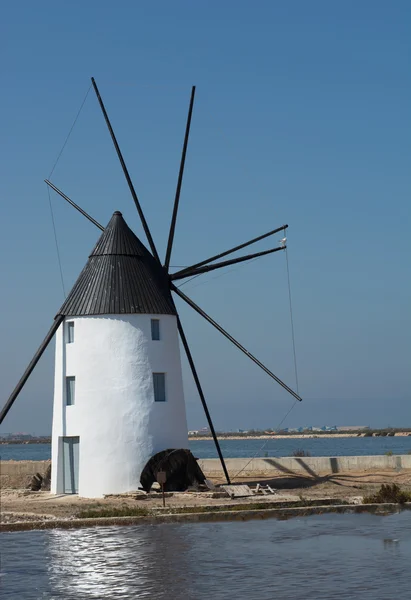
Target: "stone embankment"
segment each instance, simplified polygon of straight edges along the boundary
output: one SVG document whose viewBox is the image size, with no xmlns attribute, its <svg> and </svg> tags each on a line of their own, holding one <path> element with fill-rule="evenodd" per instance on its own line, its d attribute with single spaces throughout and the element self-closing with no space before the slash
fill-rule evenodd
<svg viewBox="0 0 411 600">
<path fill-rule="evenodd" d="M 361 472 L 369 473 L 387 471 L 399 472 L 403 470 L 411 470 L 411 454 L 409 455 L 352 456 L 330 457 L 293 457 L 277 458 L 273 457 L 257 458 L 229 458 L 225 461 L 231 478 L 241 480 L 253 478 L 276 478 L 287 475 L 291 477 L 302 476 L 317 477 L 340 473 Z M 32 478 L 36 473 L 45 474 L 51 461 L 11 461 L 0 461 L 0 489 L 22 489 L 28 486 Z M 199 464 L 206 476 L 218 482 L 223 481 L 224 477 L 220 461 L 216 459 L 199 459 Z"/>
</svg>

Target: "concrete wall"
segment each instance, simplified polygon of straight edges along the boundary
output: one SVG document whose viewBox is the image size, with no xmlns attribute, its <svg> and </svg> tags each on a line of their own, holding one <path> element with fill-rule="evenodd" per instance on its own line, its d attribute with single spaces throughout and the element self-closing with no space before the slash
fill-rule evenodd
<svg viewBox="0 0 411 600">
<path fill-rule="evenodd" d="M 100 317 L 74 317 L 66 320 L 74 322 L 74 343 L 67 343 L 67 321 L 61 325 L 56 336 L 56 351 L 52 443 L 52 459 L 53 467 L 51 488 L 54 493 L 63 493 L 63 436 L 79 436 L 79 495 L 86 497 L 101 497 L 105 494 L 132 491 L 138 487 L 142 469 L 153 454 L 168 448 L 188 447 L 188 440 L 176 317 L 171 315 L 107 315 Z M 153 372 L 165 372 L 166 402 L 154 402 Z M 75 404 L 66 406 L 66 389 L 65 380 L 67 376 L 75 376 Z M 160 319 L 160 341 L 151 340 L 151 318 Z"/>
<path fill-rule="evenodd" d="M 230 476 L 234 476 L 241 470 L 241 476 L 252 476 L 256 474 L 271 476 L 277 476 L 281 474 L 303 474 L 308 475 L 334 473 L 352 471 L 385 470 L 400 469 L 411 469 L 411 455 L 405 455 L 389 456 L 383 455 L 380 456 L 311 457 L 261 458 L 252 459 L 251 463 L 249 458 L 230 458 L 225 460 Z M 211 477 L 224 477 L 219 459 L 203 459 L 198 461 L 205 474 Z"/>
<path fill-rule="evenodd" d="M 8 461 L 0 461 L 0 490 L 9 488 L 18 489 L 26 488 L 30 482 L 33 475 L 37 473 L 44 475 L 51 461 L 18 461 L 10 460 Z"/>
<path fill-rule="evenodd" d="M 262 458 L 254 459 L 239 476 L 274 477 L 301 474 L 310 476 L 340 472 L 359 471 L 374 471 L 411 469 L 411 455 L 399 455 L 397 456 L 356 456 L 344 457 L 274 458 Z M 0 488 L 23 488 L 27 486 L 32 476 L 38 472 L 44 474 L 51 461 L 0 461 Z M 202 459 L 199 463 L 206 476 L 224 478 L 219 459 Z M 227 459 L 226 463 L 230 474 L 233 478 L 247 463 L 251 459 Z"/>
</svg>

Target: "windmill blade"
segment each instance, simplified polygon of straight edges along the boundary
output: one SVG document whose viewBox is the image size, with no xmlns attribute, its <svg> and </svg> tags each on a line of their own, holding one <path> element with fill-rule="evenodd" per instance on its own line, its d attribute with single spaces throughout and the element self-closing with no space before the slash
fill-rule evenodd
<svg viewBox="0 0 411 600">
<path fill-rule="evenodd" d="M 145 233 L 153 255 L 160 263 L 160 259 L 157 251 L 150 231 L 146 220 L 136 193 L 123 157 L 104 105 L 94 78 L 92 77 L 91 79 L 93 87 L 108 128 L 121 165 L 139 215 Z"/>
<path fill-rule="evenodd" d="M 77 210 L 91 222 L 95 225 L 103 232 L 105 228 L 80 207 L 60 190 L 52 183 L 49 180 L 45 179 L 45 183 Z"/>
<path fill-rule="evenodd" d="M 244 243 L 230 249 L 219 254 L 213 256 L 200 262 L 185 268 L 173 274 L 172 276 L 181 275 L 187 271 L 191 271 L 200 267 L 237 251 L 255 243 L 272 235 L 288 228 L 287 224 L 282 226 L 250 240 Z"/>
<path fill-rule="evenodd" d="M 171 275 L 170 278 L 173 281 L 197 275 L 218 269 L 257 258 L 266 255 L 279 251 L 283 250 L 287 247 L 285 246 L 286 245 L 279 247 L 256 253 L 233 259 L 210 265 L 205 265 L 205 266 L 188 271 L 181 274 L 177 273 Z"/>
<path fill-rule="evenodd" d="M 5 418 L 26 382 L 44 352 L 52 339 L 58 328 L 64 319 L 65 315 L 58 315 L 55 319 L 53 324 L 39 348 L 35 354 L 21 378 L 0 413 L 0 426 Z"/>
<path fill-rule="evenodd" d="M 197 388 L 200 398 L 206 417 L 216 448 L 228 485 L 231 483 L 224 459 L 222 453 L 218 440 L 208 408 L 195 366 L 181 322 L 179 316 L 177 316 L 177 321 L 178 329 L 182 343 L 184 347 L 186 354 Z"/>
<path fill-rule="evenodd" d="M 264 371 L 278 383 L 296 399 L 302 402 L 302 398 L 290 388 L 280 379 L 269 370 L 269 369 L 247 350 L 225 330 L 186 295 L 172 283 L 171 285 L 171 289 L 197 312 L 202 316 L 245 354 Z"/>
<path fill-rule="evenodd" d="M 164 266 L 168 272 L 170 262 L 175 230 L 177 216 L 182 182 L 183 178 L 186 154 L 189 136 L 196 87 L 192 86 L 190 102 L 186 126 L 184 141 L 181 159 L 178 179 L 172 216 Z"/>
</svg>

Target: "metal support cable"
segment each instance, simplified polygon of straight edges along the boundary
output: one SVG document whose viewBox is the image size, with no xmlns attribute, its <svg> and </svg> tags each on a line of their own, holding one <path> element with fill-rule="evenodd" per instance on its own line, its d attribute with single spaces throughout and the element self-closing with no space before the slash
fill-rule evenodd
<svg viewBox="0 0 411 600">
<path fill-rule="evenodd" d="M 296 390 L 299 395 L 299 388 L 295 341 L 293 313 L 291 290 L 289 269 L 288 252 L 286 246 L 285 250 L 286 258 L 287 279 L 290 316 L 291 329 L 293 353 L 296 384 Z M 272 438 L 268 438 L 249 461 L 245 464 L 237 474 L 231 477 L 233 480 L 237 478 L 259 454 L 260 456 L 262 451 L 267 444 Z M 294 408 L 297 403 L 297 399 L 277 426 L 276 429 L 279 430 L 281 426 Z"/>
<path fill-rule="evenodd" d="M 233 268 L 225 270 L 221 273 L 207 279 L 190 288 L 190 290 L 194 289 L 202 285 L 209 283 L 214 280 L 224 276 L 231 272 L 236 271 L 236 270 L 244 267 L 257 260 L 257 258 L 251 260 L 247 263 L 242 263 L 233 267 Z M 200 274 L 194 276 L 176 287 L 180 288 L 187 283 L 191 282 L 195 278 L 200 276 Z"/>
<path fill-rule="evenodd" d="M 175 287 L 177 287 L 180 288 L 191 281 L 200 276 L 202 274 L 199 274 L 195 275 L 190 278 L 179 285 Z"/>
<path fill-rule="evenodd" d="M 268 237 L 286 229 L 289 225 L 284 225 L 278 228 L 277 228 L 250 240 L 211 257 L 208 258 L 200 262 L 185 268 L 178 272 L 172 275 L 182 275 L 186 272 L 191 271 L 216 260 L 224 257 L 246 247 L 264 239 Z"/>
<path fill-rule="evenodd" d="M 67 144 L 73 130 L 76 124 L 82 110 L 86 101 L 92 85 L 90 85 L 82 102 L 74 120 L 68 133 L 61 149 L 58 154 L 50 173 L 48 179 L 50 179 L 56 167 Z"/>
<path fill-rule="evenodd" d="M 249 261 L 255 258 L 257 258 L 280 251 L 284 250 L 285 246 L 280 246 L 256 253 L 251 254 L 239 257 L 225 261 L 218 262 L 213 264 L 207 265 L 190 270 L 186 270 L 186 272 L 181 274 L 177 273 L 171 274 L 170 277 L 171 281 L 179 280 L 196 274 L 200 274 L 209 272 L 218 269 L 224 268 L 228 266 L 240 263 Z"/>
<path fill-rule="evenodd" d="M 299 389 L 298 372 L 297 365 L 296 350 L 294 328 L 294 321 L 293 316 L 292 301 L 290 280 L 289 267 L 288 252 L 287 247 L 285 251 L 286 261 L 287 276 L 288 288 L 289 306 L 290 312 L 290 318 L 292 341 L 293 353 L 296 384 L 296 390 L 299 395 Z"/>
<path fill-rule="evenodd" d="M 49 187 L 47 185 L 48 199 L 52 224 L 54 236 L 56 250 L 61 281 L 64 299 L 66 296 L 62 266 L 57 235 L 55 223 L 54 214 L 52 206 L 50 191 Z"/>
<path fill-rule="evenodd" d="M 66 296 L 63 273 L 60 253 L 55 222 L 54 214 L 49 187 L 47 187 L 48 195 L 48 199 L 52 223 L 54 237 L 61 281 L 63 291 L 64 299 Z M 58 154 L 56 159 L 50 172 L 48 179 L 50 179 L 62 155 L 83 108 L 91 88 L 91 83 L 82 102 L 73 122 L 65 139 L 61 149 Z"/>
<path fill-rule="evenodd" d="M 258 449 L 254 455 L 234 476 L 230 475 L 231 479 L 232 480 L 236 479 L 249 465 L 252 461 L 256 459 L 258 455 L 260 455 L 262 451 L 269 441 L 270 441 L 274 438 L 269 438 L 267 439 L 266 439 L 262 446 Z M 295 400 L 295 401 L 291 407 L 287 412 L 276 428 L 278 430 L 287 418 L 294 408 L 298 401 L 299 400 Z"/>
<path fill-rule="evenodd" d="M 271 371 L 225 330 L 202 309 L 187 296 L 178 288 L 173 284 L 171 282 L 171 290 L 173 291 L 199 314 L 228 339 L 240 350 L 247 356 L 282 387 L 288 391 L 293 397 L 302 402 L 302 398 L 288 386 Z"/>
<path fill-rule="evenodd" d="M 51 182 L 45 178 L 45 183 L 59 195 L 69 204 L 82 214 L 86 218 L 102 231 L 106 229 L 78 205 L 66 195 L 58 188 Z"/>
</svg>

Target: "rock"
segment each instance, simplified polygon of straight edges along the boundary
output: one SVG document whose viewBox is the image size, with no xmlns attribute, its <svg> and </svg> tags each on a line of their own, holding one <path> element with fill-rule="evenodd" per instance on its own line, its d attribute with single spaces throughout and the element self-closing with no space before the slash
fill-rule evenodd
<svg viewBox="0 0 411 600">
<path fill-rule="evenodd" d="M 32 491 L 41 491 L 39 490 L 49 491 L 51 482 L 51 463 L 48 467 L 44 476 L 39 473 L 33 475 L 27 488 Z"/>
<path fill-rule="evenodd" d="M 47 469 L 41 484 L 41 489 L 46 491 L 50 491 L 51 479 L 51 464 L 50 464 Z"/>
<path fill-rule="evenodd" d="M 36 473 L 32 478 L 30 483 L 28 487 L 31 491 L 38 491 L 41 489 L 42 485 L 43 478 L 41 474 L 40 473 Z"/>
<path fill-rule="evenodd" d="M 363 503 L 363 497 L 361 496 L 351 496 L 353 497 L 349 497 L 348 500 L 349 504 L 351 504 L 358 505 Z"/>
</svg>

